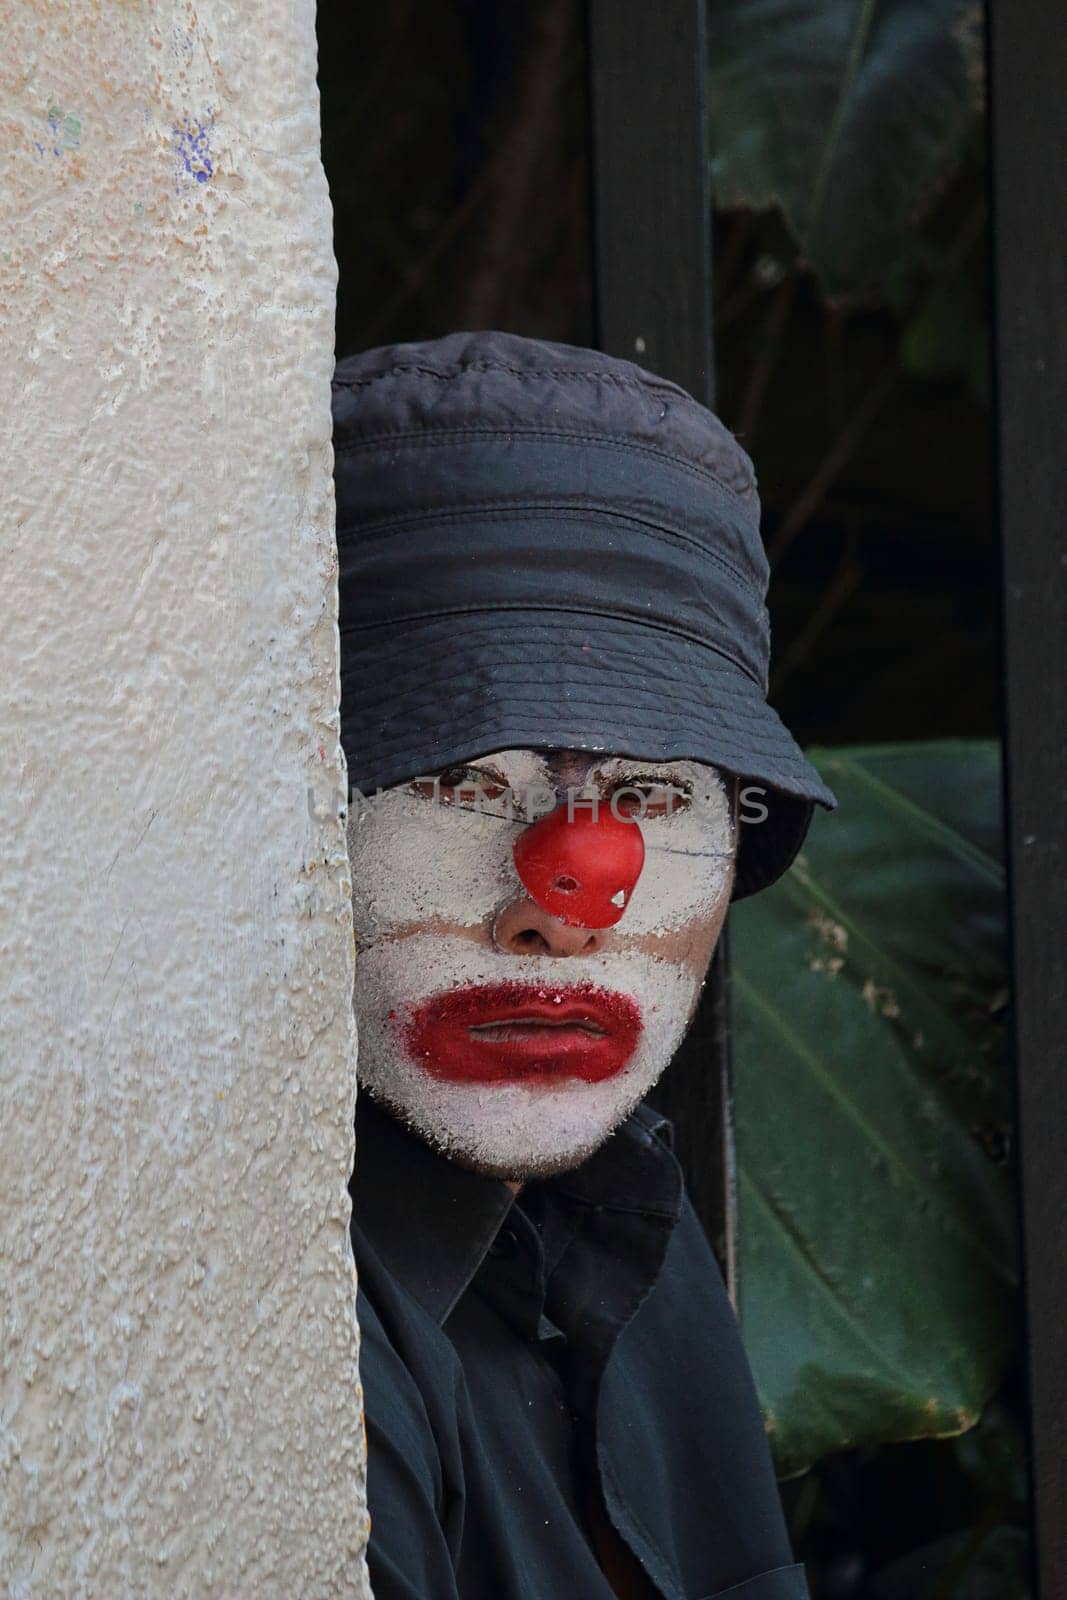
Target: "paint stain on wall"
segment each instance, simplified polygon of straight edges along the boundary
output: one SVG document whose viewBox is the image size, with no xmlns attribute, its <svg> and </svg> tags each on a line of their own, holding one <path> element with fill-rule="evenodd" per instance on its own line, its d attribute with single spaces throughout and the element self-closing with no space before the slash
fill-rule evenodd
<svg viewBox="0 0 1067 1600">
<path fill-rule="evenodd" d="M 206 184 L 214 174 L 214 161 L 211 149 L 211 137 L 215 122 L 214 112 L 209 108 L 203 119 L 189 118 L 173 123 L 171 146 L 177 158 L 176 186 L 179 190 L 183 184 L 192 181 L 198 184 Z"/>
<path fill-rule="evenodd" d="M 189 62 L 194 52 L 197 40 L 197 28 L 195 23 L 191 26 L 173 26 L 171 38 L 171 55 L 177 62 Z"/>
<path fill-rule="evenodd" d="M 48 131 L 43 139 L 34 141 L 37 160 L 42 160 L 50 153 L 53 158 L 61 158 L 65 152 L 78 149 L 81 141 L 82 125 L 80 117 L 73 112 L 66 112 L 58 104 L 50 103 L 44 115 Z"/>
</svg>

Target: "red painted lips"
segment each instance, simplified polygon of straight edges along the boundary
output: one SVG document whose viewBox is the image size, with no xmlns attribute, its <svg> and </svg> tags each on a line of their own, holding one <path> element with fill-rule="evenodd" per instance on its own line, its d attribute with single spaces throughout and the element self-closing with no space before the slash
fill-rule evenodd
<svg viewBox="0 0 1067 1600">
<path fill-rule="evenodd" d="M 633 1053 L 642 1029 L 641 1010 L 631 997 L 587 983 L 553 986 L 518 981 L 467 987 L 425 999 L 414 1010 L 403 1031 L 410 1056 L 429 1074 L 440 1079 L 469 1083 L 550 1082 L 574 1078 L 587 1082 L 599 1082 L 619 1072 Z"/>
</svg>

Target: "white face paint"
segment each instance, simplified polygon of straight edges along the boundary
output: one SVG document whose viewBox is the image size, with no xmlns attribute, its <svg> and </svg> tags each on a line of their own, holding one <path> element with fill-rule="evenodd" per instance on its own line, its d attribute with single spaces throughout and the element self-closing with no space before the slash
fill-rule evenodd
<svg viewBox="0 0 1067 1600">
<path fill-rule="evenodd" d="M 534 787 L 535 818 L 551 809 L 553 781 L 545 758 L 531 751 L 506 751 L 474 761 L 483 807 L 436 798 L 429 786 L 401 786 L 353 810 L 348 831 L 357 950 L 354 1001 L 359 1028 L 359 1081 L 433 1145 L 464 1165 L 516 1179 L 574 1166 L 603 1141 L 656 1081 L 676 1050 L 692 1014 L 732 885 L 734 843 L 727 788 L 716 770 L 696 762 L 647 763 L 624 757 L 583 758 L 584 793 L 597 791 L 603 805 L 623 785 L 661 786 L 640 822 L 646 861 L 622 919 L 608 930 L 569 930 L 530 900 L 518 877 L 512 852 Z M 497 987 L 488 1016 L 477 1010 L 488 986 Z M 560 1027 L 559 1005 L 582 1020 Z M 571 1057 L 559 1041 L 569 1036 L 578 1053 Z M 525 1014 L 526 996 L 530 1006 L 551 1021 Z M 521 1061 L 510 1070 L 512 1049 Z"/>
</svg>

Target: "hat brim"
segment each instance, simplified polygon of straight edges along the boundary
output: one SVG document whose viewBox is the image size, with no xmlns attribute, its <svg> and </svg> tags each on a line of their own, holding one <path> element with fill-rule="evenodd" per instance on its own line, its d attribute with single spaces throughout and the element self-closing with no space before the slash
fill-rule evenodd
<svg viewBox="0 0 1067 1600">
<path fill-rule="evenodd" d="M 498 608 L 423 618 L 399 625 L 345 630 L 342 634 L 342 731 L 351 787 L 365 794 L 501 749 L 584 749 L 655 761 L 690 759 L 707 763 L 747 781 L 749 802 L 741 808 L 740 842 L 733 896 L 737 900 L 766 887 L 788 868 L 804 840 L 815 802 L 832 809 L 837 801 L 751 679 L 724 656 L 696 641 L 628 620 L 575 612 Z"/>
</svg>

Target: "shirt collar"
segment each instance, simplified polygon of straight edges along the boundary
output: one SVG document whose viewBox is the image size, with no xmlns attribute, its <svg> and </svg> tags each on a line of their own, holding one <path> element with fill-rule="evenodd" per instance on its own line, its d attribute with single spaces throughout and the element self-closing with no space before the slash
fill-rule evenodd
<svg viewBox="0 0 1067 1600">
<path fill-rule="evenodd" d="M 610 1137 L 579 1166 L 550 1181 L 551 1188 L 560 1196 L 601 1210 L 663 1216 L 676 1221 L 681 1211 L 683 1188 L 681 1169 L 672 1151 L 672 1123 L 649 1106 L 640 1104 Z"/>
<path fill-rule="evenodd" d="M 351 1187 L 354 1225 L 363 1232 L 385 1266 L 436 1322 L 442 1325 L 478 1269 L 514 1201 L 513 1191 L 502 1181 L 468 1171 L 438 1153 L 397 1120 L 380 1109 L 364 1090 L 357 1098 L 355 1170 Z"/>
<path fill-rule="evenodd" d="M 358 1097 L 356 1120 L 356 1160 L 352 1184 L 353 1224 L 363 1233 L 388 1270 L 439 1325 L 443 1324 L 477 1273 L 514 1202 L 514 1192 L 502 1181 L 470 1172 L 439 1153 L 378 1106 L 364 1090 Z M 648 1107 L 640 1105 L 619 1129 L 579 1167 L 547 1182 L 562 1198 L 602 1209 L 676 1218 L 681 1209 L 681 1171 L 669 1147 L 670 1123 Z"/>
</svg>

